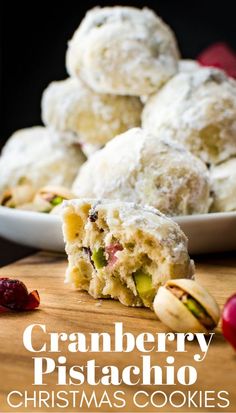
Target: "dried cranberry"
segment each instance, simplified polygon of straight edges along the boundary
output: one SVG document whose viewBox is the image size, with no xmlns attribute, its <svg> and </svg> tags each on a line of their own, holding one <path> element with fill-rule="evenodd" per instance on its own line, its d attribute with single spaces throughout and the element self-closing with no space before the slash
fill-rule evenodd
<svg viewBox="0 0 236 413">
<path fill-rule="evenodd" d="M 216 43 L 210 46 L 206 49 L 199 55 L 197 59 L 200 64 L 204 66 L 210 66 L 218 68 L 223 70 L 230 76 L 236 78 L 236 55 L 235 51 L 230 48 L 226 43 L 220 42 L 221 43 Z"/>
<path fill-rule="evenodd" d="M 35 291 L 29 294 L 27 289 L 24 283 L 18 280 L 14 279 L 4 278 L 0 278 L 0 306 L 13 310 L 22 310 L 31 309 L 35 308 L 39 306 L 40 300 L 38 293 Z"/>
<path fill-rule="evenodd" d="M 82 247 L 82 248 L 84 252 L 88 257 L 90 262 L 93 266 L 95 269 L 94 264 L 92 258 L 92 252 L 90 248 L 88 247 Z"/>
<path fill-rule="evenodd" d="M 114 265 L 117 260 L 118 259 L 116 255 L 117 251 L 121 251 L 123 250 L 123 246 L 118 242 L 111 244 L 105 248 L 106 253 L 108 256 L 108 265 L 112 266 L 113 265 Z"/>
<path fill-rule="evenodd" d="M 13 310 L 19 310 L 23 308 L 26 303 L 28 299 L 28 292 L 26 287 L 21 281 L 12 279 L 5 278 L 1 278 L 0 281 L 0 305 L 7 307 Z"/>
<path fill-rule="evenodd" d="M 28 299 L 26 305 L 25 304 L 24 310 L 32 310 L 38 307 L 40 303 L 40 299 L 39 294 L 37 290 L 33 290 L 28 296 Z"/>
<path fill-rule="evenodd" d="M 88 217 L 91 223 L 92 222 L 96 222 L 96 221 L 98 218 L 98 212 L 94 210 L 91 210 L 89 214 L 89 217 Z"/>
</svg>

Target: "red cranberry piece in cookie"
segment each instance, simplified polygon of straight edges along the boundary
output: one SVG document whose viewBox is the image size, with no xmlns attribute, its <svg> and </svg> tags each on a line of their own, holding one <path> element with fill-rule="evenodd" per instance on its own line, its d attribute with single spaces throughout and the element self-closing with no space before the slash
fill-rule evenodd
<svg viewBox="0 0 236 413">
<path fill-rule="evenodd" d="M 105 248 L 105 251 L 108 257 L 108 265 L 113 266 L 117 260 L 118 259 L 116 255 L 116 254 L 118 251 L 122 251 L 123 249 L 122 245 L 118 242 L 116 242 L 111 244 Z"/>
</svg>

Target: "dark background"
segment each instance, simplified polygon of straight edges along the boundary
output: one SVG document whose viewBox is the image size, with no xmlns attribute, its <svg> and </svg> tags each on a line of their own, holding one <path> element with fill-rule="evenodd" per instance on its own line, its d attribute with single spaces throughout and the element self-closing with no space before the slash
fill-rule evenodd
<svg viewBox="0 0 236 413">
<path fill-rule="evenodd" d="M 40 101 L 42 92 L 50 81 L 66 78 L 65 61 L 65 53 L 68 41 L 87 10 L 98 4 L 102 6 L 119 4 L 153 8 L 172 28 L 176 34 L 181 52 L 184 57 L 194 58 L 206 47 L 213 42 L 224 41 L 236 49 L 236 18 L 234 1 L 191 0 L 187 1 L 169 0 L 145 1 L 97 1 L 49 1 L 4 1 L 0 11 L 1 21 L 1 57 L 0 72 L 1 76 L 0 91 L 1 116 L 0 129 L 0 148 L 14 130 L 40 124 Z M 29 252 L 28 250 L 0 241 L 0 265 Z"/>
</svg>

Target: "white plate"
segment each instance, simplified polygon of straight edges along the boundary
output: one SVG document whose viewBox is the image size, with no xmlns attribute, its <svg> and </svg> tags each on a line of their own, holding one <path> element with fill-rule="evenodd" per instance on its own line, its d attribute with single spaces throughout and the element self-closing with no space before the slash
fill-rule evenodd
<svg viewBox="0 0 236 413">
<path fill-rule="evenodd" d="M 60 216 L 41 213 L 7 208 L 0 206 L 0 236 L 12 241 L 28 246 L 46 250 L 58 251 L 60 252 L 64 251 L 64 245 L 61 228 L 61 220 Z M 227 251 L 236 249 L 236 212 L 228 213 L 216 213 L 200 215 L 185 216 L 174 218 L 179 224 L 189 239 L 189 252 L 192 254 Z"/>
</svg>

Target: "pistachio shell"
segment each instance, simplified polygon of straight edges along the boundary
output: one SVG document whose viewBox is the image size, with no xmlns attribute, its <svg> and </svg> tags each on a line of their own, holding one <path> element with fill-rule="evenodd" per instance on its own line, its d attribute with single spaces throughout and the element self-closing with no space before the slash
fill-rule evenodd
<svg viewBox="0 0 236 413">
<path fill-rule="evenodd" d="M 30 211 L 39 212 L 49 212 L 51 207 L 51 205 L 46 201 L 41 200 L 43 199 L 38 199 L 36 203 L 35 198 L 33 202 L 23 204 L 17 207 L 19 209 Z"/>
<path fill-rule="evenodd" d="M 49 213 L 53 215 L 60 215 L 62 213 L 63 207 L 63 203 L 60 204 L 56 206 L 52 209 L 51 210 Z"/>
<path fill-rule="evenodd" d="M 176 286 L 180 288 L 187 293 L 193 297 L 196 301 L 200 303 L 205 310 L 211 317 L 217 326 L 220 316 L 220 312 L 219 307 L 215 300 L 205 288 L 201 285 L 195 281 L 187 279 L 174 279 L 176 280 L 171 280 L 166 283 L 167 286 Z"/>
<path fill-rule="evenodd" d="M 202 332 L 206 333 L 208 331 L 206 329 L 198 320 L 176 296 L 164 286 L 159 288 L 159 289 L 154 300 L 153 305 L 154 310 L 159 319 L 171 329 L 176 332 Z"/>
<path fill-rule="evenodd" d="M 2 194 L 0 203 L 6 206 L 11 206 L 18 207 L 18 206 L 31 201 L 33 198 L 35 191 L 31 184 L 21 184 L 14 187 L 12 187 L 8 189 Z M 6 198 L 8 200 L 5 202 Z"/>
<path fill-rule="evenodd" d="M 71 191 L 66 188 L 62 186 L 48 185 L 49 186 L 42 187 L 38 192 L 39 195 L 47 193 L 54 195 L 59 196 L 66 199 L 71 199 L 74 197 L 75 197 L 73 193 Z"/>
<path fill-rule="evenodd" d="M 37 192 L 30 207 L 29 209 L 40 212 L 49 212 L 55 208 L 56 207 L 51 204 L 50 199 L 52 197 L 57 196 L 67 200 L 73 198 L 74 196 L 72 192 L 66 188 L 62 186 L 49 185 L 44 187 L 43 187 L 39 190 Z M 47 199 L 47 196 L 49 196 L 49 199 Z"/>
</svg>

